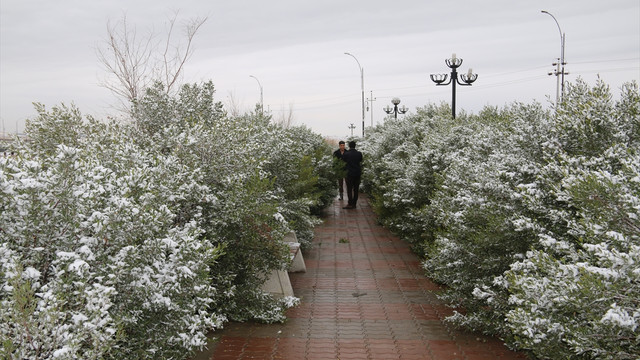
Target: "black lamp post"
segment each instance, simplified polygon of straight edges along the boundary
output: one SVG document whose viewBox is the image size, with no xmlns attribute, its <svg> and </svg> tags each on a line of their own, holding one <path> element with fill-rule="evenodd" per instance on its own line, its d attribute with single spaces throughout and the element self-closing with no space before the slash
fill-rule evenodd
<svg viewBox="0 0 640 360">
<path fill-rule="evenodd" d="M 403 114 L 405 114 L 409 109 L 404 106 L 404 105 L 400 108 L 398 108 L 398 106 L 401 102 L 399 98 L 393 98 L 391 102 L 392 102 L 394 106 L 392 109 L 388 104 L 384 109 L 384 111 L 388 114 L 394 114 L 394 118 L 397 119 L 397 115 L 398 113 Z"/>
<path fill-rule="evenodd" d="M 430 76 L 431 80 L 435 82 L 437 86 L 443 85 L 441 86 L 452 84 L 452 116 L 455 120 L 456 113 L 455 109 L 456 101 L 456 84 L 463 86 L 469 86 L 476 80 L 478 76 L 477 74 L 473 74 L 472 69 L 469 69 L 467 74 L 463 74 L 458 77 L 457 68 L 461 66 L 463 59 L 457 58 L 455 52 L 450 59 L 446 59 L 445 62 L 448 67 L 451 68 L 451 72 L 450 79 L 448 74 L 431 74 Z"/>
</svg>

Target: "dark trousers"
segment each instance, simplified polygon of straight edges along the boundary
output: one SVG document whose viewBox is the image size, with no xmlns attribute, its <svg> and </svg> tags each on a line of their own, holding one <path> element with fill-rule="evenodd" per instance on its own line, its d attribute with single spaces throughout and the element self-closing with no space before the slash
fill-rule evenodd
<svg viewBox="0 0 640 360">
<path fill-rule="evenodd" d="M 346 180 L 347 188 L 348 205 L 355 207 L 357 203 L 361 178 L 360 176 L 347 176 Z"/>
<path fill-rule="evenodd" d="M 346 179 L 344 178 L 340 178 L 338 179 L 339 191 L 340 197 L 342 197 L 344 192 L 344 185 L 343 185 L 346 181 Z"/>
</svg>

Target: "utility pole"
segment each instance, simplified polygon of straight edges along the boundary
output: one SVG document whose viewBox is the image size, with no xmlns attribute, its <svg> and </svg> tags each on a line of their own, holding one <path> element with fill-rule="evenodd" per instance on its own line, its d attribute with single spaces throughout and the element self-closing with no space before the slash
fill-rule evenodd
<svg viewBox="0 0 640 360">
<path fill-rule="evenodd" d="M 376 98 L 373 97 L 372 92 L 373 91 L 370 91 L 371 97 L 369 98 L 367 98 L 367 110 L 368 112 L 370 108 L 371 116 L 371 127 L 373 127 L 373 101 L 376 101 Z"/>
</svg>

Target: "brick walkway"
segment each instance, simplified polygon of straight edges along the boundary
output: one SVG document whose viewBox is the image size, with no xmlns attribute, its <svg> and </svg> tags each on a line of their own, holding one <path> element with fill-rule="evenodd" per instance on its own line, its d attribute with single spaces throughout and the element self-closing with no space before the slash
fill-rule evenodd
<svg viewBox="0 0 640 360">
<path fill-rule="evenodd" d="M 509 351 L 499 340 L 450 328 L 441 321 L 452 312 L 435 297 L 440 287 L 425 277 L 418 258 L 412 254 L 407 244 L 378 224 L 365 196 L 361 196 L 357 210 L 342 210 L 344 202 L 336 200 L 328 210 L 324 223 L 316 228 L 312 249 L 304 253 L 307 272 L 290 275 L 294 292 L 301 300 L 301 305 L 288 311 L 288 321 L 284 324 L 231 323 L 213 335 L 219 340 L 211 344 L 208 350 L 197 355 L 193 360 L 217 359 L 343 359 L 431 359 L 436 360 L 471 359 L 527 359 L 526 355 Z"/>
</svg>

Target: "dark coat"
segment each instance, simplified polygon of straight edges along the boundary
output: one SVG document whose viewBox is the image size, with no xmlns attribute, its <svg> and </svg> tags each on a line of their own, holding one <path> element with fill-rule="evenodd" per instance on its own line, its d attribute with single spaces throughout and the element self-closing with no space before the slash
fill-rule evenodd
<svg viewBox="0 0 640 360">
<path fill-rule="evenodd" d="M 344 153 L 342 158 L 346 163 L 347 177 L 360 177 L 362 172 L 361 169 L 361 163 L 363 159 L 363 156 L 361 152 L 355 149 L 350 149 Z"/>
</svg>

